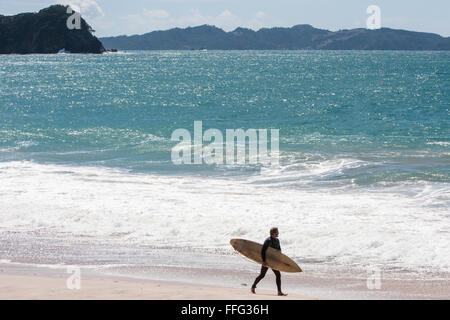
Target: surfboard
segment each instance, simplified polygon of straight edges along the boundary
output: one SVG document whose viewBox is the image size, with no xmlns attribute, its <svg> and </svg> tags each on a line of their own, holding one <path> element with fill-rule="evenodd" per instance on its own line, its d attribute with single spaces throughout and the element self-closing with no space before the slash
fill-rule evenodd
<svg viewBox="0 0 450 320">
<path fill-rule="evenodd" d="M 272 269 L 285 272 L 292 273 L 302 272 L 302 270 L 297 264 L 297 263 L 287 256 L 281 253 L 281 251 L 269 247 L 266 252 L 266 262 L 268 266 Z M 259 264 L 262 264 L 262 259 L 261 255 L 262 245 L 258 243 L 252 241 L 241 239 L 231 239 L 230 242 L 231 246 L 238 252 L 249 259 Z"/>
</svg>

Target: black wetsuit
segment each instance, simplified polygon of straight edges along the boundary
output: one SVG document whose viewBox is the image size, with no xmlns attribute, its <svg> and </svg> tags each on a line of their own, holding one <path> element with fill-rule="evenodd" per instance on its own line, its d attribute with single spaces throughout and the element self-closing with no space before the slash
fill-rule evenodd
<svg viewBox="0 0 450 320">
<path fill-rule="evenodd" d="M 268 247 L 270 247 L 281 251 L 281 247 L 278 238 L 268 237 L 265 241 L 262 248 L 261 252 L 261 256 L 264 263 L 266 260 L 266 251 Z M 261 268 L 260 275 L 256 278 L 252 287 L 252 288 L 256 288 L 257 284 L 264 278 L 268 269 L 267 267 L 263 266 Z M 278 270 L 274 270 L 272 269 L 276 277 L 276 282 L 278 290 L 278 292 L 281 292 L 281 274 Z"/>
</svg>

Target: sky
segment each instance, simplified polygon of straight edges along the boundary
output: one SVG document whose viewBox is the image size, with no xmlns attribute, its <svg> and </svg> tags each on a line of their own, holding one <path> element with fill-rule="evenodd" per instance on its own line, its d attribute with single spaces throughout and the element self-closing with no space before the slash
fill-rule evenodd
<svg viewBox="0 0 450 320">
<path fill-rule="evenodd" d="M 0 14 L 11 15 L 23 12 L 34 12 L 56 3 L 70 4 L 79 8 L 83 17 L 96 31 L 98 37 L 122 35 L 141 34 L 156 30 L 165 30 L 175 27 L 197 26 L 205 24 L 214 25 L 229 32 L 240 26 L 256 30 L 265 27 L 290 27 L 297 24 L 310 24 L 315 27 L 334 31 L 342 29 L 365 28 L 368 17 L 367 8 L 371 5 L 376 5 L 381 9 L 381 27 L 436 33 L 446 37 L 450 36 L 450 0 L 307 0 L 149 0 L 0 0 Z"/>
</svg>

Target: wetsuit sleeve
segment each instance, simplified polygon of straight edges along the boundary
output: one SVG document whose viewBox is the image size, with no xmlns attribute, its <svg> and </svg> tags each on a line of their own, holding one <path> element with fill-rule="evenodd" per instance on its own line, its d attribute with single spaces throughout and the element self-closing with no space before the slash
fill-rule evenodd
<svg viewBox="0 0 450 320">
<path fill-rule="evenodd" d="M 262 261 L 265 262 L 266 260 L 266 251 L 269 246 L 270 242 L 270 240 L 266 240 L 263 245 L 262 248 L 261 253 Z"/>
</svg>

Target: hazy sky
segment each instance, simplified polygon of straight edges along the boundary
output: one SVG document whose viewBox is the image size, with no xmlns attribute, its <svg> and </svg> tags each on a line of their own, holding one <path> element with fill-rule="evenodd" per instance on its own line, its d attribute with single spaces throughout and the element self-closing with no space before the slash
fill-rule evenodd
<svg viewBox="0 0 450 320">
<path fill-rule="evenodd" d="M 366 12 L 367 7 L 372 4 L 380 6 L 381 12 L 381 23 L 383 27 L 438 33 L 444 36 L 450 36 L 450 0 L 339 0 L 185 0 L 0 0 L 0 14 L 9 15 L 24 12 L 36 11 L 55 3 L 68 3 L 76 5 L 81 9 L 82 15 L 96 31 L 96 36 L 104 36 L 126 34 L 140 34 L 156 30 L 163 30 L 175 27 L 195 26 L 205 24 L 215 25 L 229 31 L 239 26 L 251 28 L 256 30 L 262 27 L 285 26 L 292 26 L 298 24 L 310 24 L 315 27 L 332 30 L 366 27 L 366 21 L 369 16 Z"/>
</svg>

